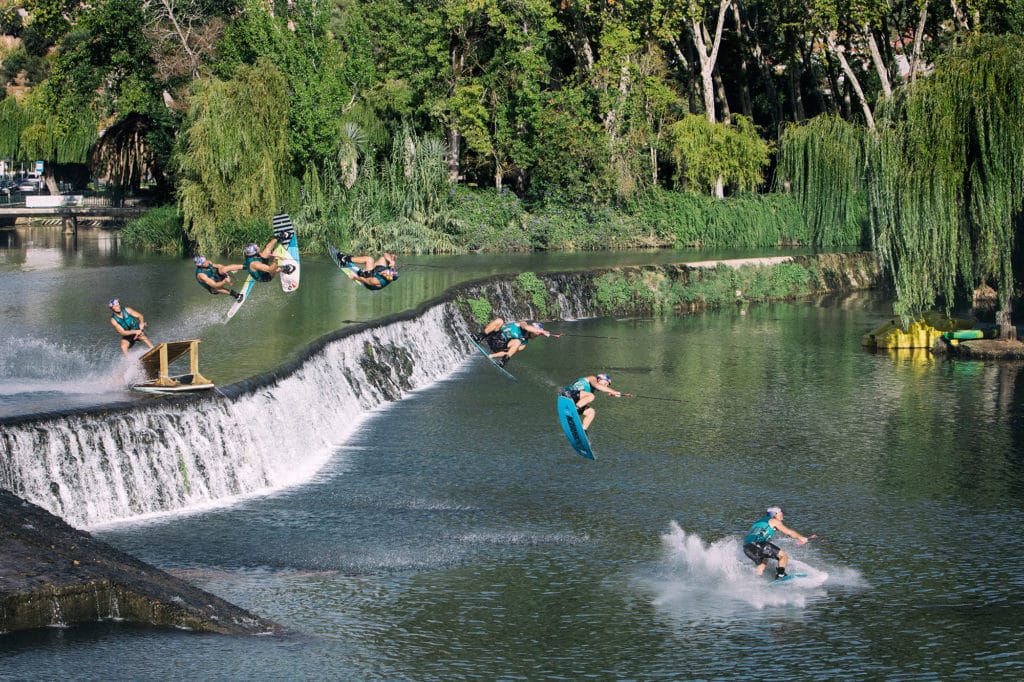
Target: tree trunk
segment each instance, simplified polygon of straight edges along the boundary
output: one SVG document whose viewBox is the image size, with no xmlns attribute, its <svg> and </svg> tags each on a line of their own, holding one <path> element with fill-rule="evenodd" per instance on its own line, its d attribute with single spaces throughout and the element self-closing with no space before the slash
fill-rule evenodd
<svg viewBox="0 0 1024 682">
<path fill-rule="evenodd" d="M 764 52 L 758 39 L 757 31 L 743 22 L 740 1 L 734 0 L 732 7 L 738 36 L 744 46 L 750 53 L 758 70 L 762 83 L 771 105 L 771 113 L 774 131 L 778 134 L 783 118 L 782 104 L 777 90 L 772 67 L 769 66 L 764 56 Z M 753 116 L 753 106 L 750 100 L 750 89 L 744 82 L 743 91 L 743 106 L 747 115 Z M 744 75 L 747 71 L 747 61 L 744 57 L 743 66 Z M 749 105 L 749 114 L 746 110 Z"/>
<path fill-rule="evenodd" d="M 446 166 L 449 182 L 453 184 L 458 182 L 460 175 L 461 132 L 452 125 L 446 130 L 446 141 L 447 145 Z M 465 70 L 465 52 L 459 49 L 458 41 L 453 40 L 450 52 L 451 83 L 449 90 L 449 97 L 453 93 L 460 82 Z"/>
<path fill-rule="evenodd" d="M 849 64 L 845 57 L 845 46 L 838 44 L 834 33 L 829 33 L 826 38 L 829 49 L 835 54 L 839 61 L 844 73 L 849 81 L 861 104 L 868 128 L 873 130 L 875 126 L 874 118 L 858 79 Z"/>
<path fill-rule="evenodd" d="M 870 25 L 865 25 L 864 30 L 865 37 L 868 44 L 870 54 L 882 87 L 884 96 L 888 99 L 892 97 L 892 89 L 889 71 L 885 63 Z"/>
<path fill-rule="evenodd" d="M 717 122 L 714 97 L 713 73 L 715 69 L 723 31 L 725 15 L 732 0 L 719 0 L 719 10 L 714 37 L 711 38 L 703 22 L 697 19 L 692 19 L 690 29 L 699 58 L 705 110 L 709 122 Z M 705 36 L 710 40 L 710 47 Z"/>
<path fill-rule="evenodd" d="M 732 0 L 719 0 L 719 10 L 714 37 L 709 48 L 705 36 L 710 37 L 702 21 L 695 19 L 691 20 L 691 32 L 700 62 L 701 78 L 703 89 L 705 110 L 709 122 L 717 123 L 715 103 L 714 75 L 724 27 L 725 15 Z M 720 175 L 716 180 L 714 193 L 717 198 L 724 198 L 724 180 Z"/>
<path fill-rule="evenodd" d="M 672 48 L 678 63 L 685 66 L 686 70 L 686 82 L 693 84 L 695 73 L 694 65 L 692 59 L 688 59 L 681 49 L 679 44 L 674 37 L 670 37 L 669 42 Z M 694 86 L 687 87 L 688 109 L 689 112 L 695 112 L 695 105 Z"/>
<path fill-rule="evenodd" d="M 446 132 L 447 151 L 446 164 L 449 183 L 454 184 L 458 183 L 460 176 L 460 161 L 461 135 L 460 131 L 451 126 Z"/>
<path fill-rule="evenodd" d="M 60 194 L 59 184 L 52 169 L 54 164 L 47 163 L 42 178 L 50 194 L 55 196 Z"/>
<path fill-rule="evenodd" d="M 787 67 L 788 82 L 793 111 L 794 120 L 799 123 L 806 120 L 806 114 L 803 102 L 801 83 L 801 75 L 802 65 L 799 59 L 795 59 L 790 61 Z"/>
<path fill-rule="evenodd" d="M 909 80 L 913 83 L 916 79 L 917 73 L 920 67 L 924 32 L 928 14 L 928 3 L 926 0 L 922 5 L 918 23 L 914 36 L 913 51 L 909 66 Z"/>
<path fill-rule="evenodd" d="M 1013 307 L 1011 297 L 1006 296 L 1005 301 L 997 312 L 995 318 L 996 322 L 999 327 L 1000 334 L 1000 338 L 1007 340 L 1017 340 L 1016 328 L 1011 319 Z"/>
<path fill-rule="evenodd" d="M 715 85 L 717 100 L 720 106 L 721 116 L 721 120 L 726 121 L 731 121 L 731 108 L 728 101 L 723 81 L 722 80 L 719 69 L 716 68 L 713 73 L 713 80 Z"/>
</svg>

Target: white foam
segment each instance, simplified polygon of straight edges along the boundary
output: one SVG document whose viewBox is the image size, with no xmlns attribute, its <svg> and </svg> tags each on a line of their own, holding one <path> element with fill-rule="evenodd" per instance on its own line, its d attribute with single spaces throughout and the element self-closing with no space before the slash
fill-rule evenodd
<svg viewBox="0 0 1024 682">
<path fill-rule="evenodd" d="M 661 536 L 665 557 L 645 580 L 654 595 L 653 604 L 674 618 L 689 621 L 731 619 L 749 613 L 751 608 L 758 610 L 779 607 L 805 607 L 809 601 L 827 594 L 824 589 L 834 581 L 829 572 L 811 565 L 805 558 L 820 566 L 813 553 L 817 550 L 800 547 L 800 559 L 793 556 L 797 550 L 787 548 L 790 557 L 788 573 L 806 573 L 807 577 L 776 584 L 768 575 L 757 576 L 753 564 L 742 553 L 742 537 L 726 537 L 708 544 L 698 534 L 688 533 L 673 520 L 668 532 Z M 842 571 L 845 585 L 853 585 L 857 577 L 857 572 L 846 568 Z M 767 571 L 774 571 L 773 563 Z"/>
</svg>

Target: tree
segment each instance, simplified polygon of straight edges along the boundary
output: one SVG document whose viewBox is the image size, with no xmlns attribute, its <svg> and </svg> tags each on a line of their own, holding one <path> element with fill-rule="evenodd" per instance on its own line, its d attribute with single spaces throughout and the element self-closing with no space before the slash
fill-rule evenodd
<svg viewBox="0 0 1024 682">
<path fill-rule="evenodd" d="M 237 71 L 261 60 L 272 61 L 285 80 L 289 115 L 288 137 L 291 174 L 300 178 L 307 164 L 314 164 L 323 169 L 336 166 L 346 115 L 355 106 L 356 94 L 349 86 L 350 74 L 346 67 L 345 56 L 326 29 L 331 16 L 324 4 L 307 0 L 294 5 L 286 17 L 275 17 L 258 2 L 249 0 L 246 10 L 239 19 L 226 29 L 214 71 L 221 79 L 233 79 Z"/>
<path fill-rule="evenodd" d="M 768 164 L 770 147 L 758 134 L 756 128 L 750 120 L 738 114 L 734 115 L 735 124 L 710 123 L 705 116 L 688 114 L 670 127 L 671 154 L 677 169 L 676 184 L 695 193 L 714 194 L 723 184 L 733 187 L 738 191 L 755 191 L 763 182 L 763 170 Z"/>
<path fill-rule="evenodd" d="M 1016 338 L 1010 319 L 1016 288 L 1013 266 L 1024 206 L 1024 39 L 1010 34 L 999 36 L 975 36 L 936 63 L 935 73 L 908 88 L 885 107 L 877 135 L 869 138 L 869 199 L 876 250 L 881 264 L 892 275 L 897 294 L 896 312 L 907 320 L 941 300 L 949 312 L 958 294 L 986 282 L 997 287 L 999 304 L 997 320 L 1005 337 Z"/>
<path fill-rule="evenodd" d="M 38 122 L 30 131 L 31 149 L 48 161 L 72 160 L 85 162 L 86 153 L 75 140 L 83 134 L 91 138 L 89 144 L 97 142 L 97 122 L 110 126 L 134 116 L 148 121 L 147 134 L 138 141 L 147 146 L 145 167 L 155 171 L 154 176 L 161 180 L 165 177 L 162 170 L 168 160 L 175 121 L 164 112 L 159 86 L 153 80 L 153 63 L 150 57 L 150 45 L 140 31 L 125 31 L 125 26 L 141 26 L 144 22 L 141 5 L 135 0 L 106 0 L 93 6 L 76 6 L 75 23 L 59 44 L 50 77 L 33 93 L 33 101 L 37 102 Z M 117 177 L 139 179 L 130 168 L 107 167 Z M 47 166 L 46 179 L 51 192 L 59 193 L 50 162 Z M 109 165 L 119 160 L 133 163 L 131 155 L 114 154 L 104 157 Z"/>
<path fill-rule="evenodd" d="M 215 47 L 223 32 L 227 19 L 238 10 L 239 0 L 142 0 L 141 5 L 145 20 L 144 31 L 152 47 L 157 80 L 165 84 L 165 97 L 173 101 L 175 92 L 202 75 L 215 55 Z"/>
<path fill-rule="evenodd" d="M 220 253 L 227 244 L 227 238 L 219 228 L 228 222 L 267 217 L 280 207 L 285 194 L 285 177 L 288 158 L 288 103 L 286 79 L 277 67 L 264 58 L 251 65 L 239 66 L 231 80 L 212 78 L 197 81 L 190 96 L 191 109 L 185 122 L 176 158 L 179 175 L 179 199 L 187 233 L 203 252 Z"/>
</svg>

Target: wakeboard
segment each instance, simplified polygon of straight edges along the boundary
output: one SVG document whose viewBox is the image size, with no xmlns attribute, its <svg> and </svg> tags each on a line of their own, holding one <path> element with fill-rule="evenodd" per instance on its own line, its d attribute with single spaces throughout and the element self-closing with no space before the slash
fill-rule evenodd
<svg viewBox="0 0 1024 682">
<path fill-rule="evenodd" d="M 164 386 L 149 384 L 140 384 L 132 386 L 132 390 L 140 392 L 156 394 L 165 394 L 191 392 L 195 392 L 213 389 L 215 386 L 212 382 L 206 381 L 196 381 L 194 376 L 189 374 L 170 377 L 175 382 L 174 385 Z"/>
<path fill-rule="evenodd" d="M 503 368 L 495 359 L 490 357 L 491 352 L 479 343 L 471 338 L 471 341 L 490 363 L 506 376 L 509 379 L 513 381 L 517 381 L 516 377 Z"/>
<path fill-rule="evenodd" d="M 341 263 L 338 258 L 340 251 L 334 246 L 328 243 L 328 249 L 332 259 L 342 270 L 349 279 L 353 281 L 356 281 L 357 274 L 360 269 L 358 265 L 350 262 L 346 264 Z"/>
<path fill-rule="evenodd" d="M 784 577 L 777 578 L 770 583 L 772 586 L 776 585 L 795 582 L 808 577 L 808 573 L 799 572 L 795 573 L 787 573 Z"/>
<path fill-rule="evenodd" d="M 563 430 L 570 444 L 579 456 L 592 460 L 596 459 L 589 442 L 586 432 L 583 428 L 575 402 L 571 398 L 560 395 L 557 402 L 559 419 Z"/>
<path fill-rule="evenodd" d="M 288 214 L 281 214 L 273 216 L 274 235 L 280 240 L 273 253 L 282 269 L 279 273 L 280 280 L 283 291 L 287 293 L 294 292 L 299 287 L 300 273 L 300 261 L 297 237 L 291 220 Z M 286 274 L 283 270 L 291 270 Z M 287 240 L 282 238 L 287 235 Z M 293 268 L 288 268 L 289 264 Z"/>
<path fill-rule="evenodd" d="M 251 275 L 247 275 L 240 292 L 242 294 L 241 298 L 237 299 L 228 310 L 227 319 L 229 320 L 235 315 L 246 300 L 248 300 L 250 294 L 256 281 Z"/>
</svg>

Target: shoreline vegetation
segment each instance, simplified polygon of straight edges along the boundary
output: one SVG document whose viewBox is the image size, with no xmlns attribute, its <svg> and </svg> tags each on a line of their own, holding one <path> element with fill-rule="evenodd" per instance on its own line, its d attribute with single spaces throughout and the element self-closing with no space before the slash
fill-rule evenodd
<svg viewBox="0 0 1024 682">
<path fill-rule="evenodd" d="M 744 194 L 722 199 L 655 189 L 628 207 L 545 204 L 528 206 L 510 190 L 456 188 L 442 205 L 445 229 L 431 237 L 429 224 L 404 222 L 405 234 L 386 244 L 375 233 L 399 232 L 397 227 L 367 226 L 353 233 L 344 219 L 332 222 L 309 214 L 324 212 L 301 210 L 291 216 L 297 225 L 302 253 L 327 254 L 327 244 L 345 244 L 358 251 L 384 248 L 398 253 L 490 253 L 558 250 L 595 250 L 641 248 L 689 248 L 798 247 L 817 243 L 797 200 L 790 194 Z M 173 206 L 154 207 L 122 228 L 120 237 L 125 246 L 161 252 L 184 254 L 196 250 L 185 235 L 182 214 Z M 239 253 L 244 244 L 267 239 L 268 221 L 254 220 L 227 224 L 222 232 L 220 256 Z M 867 224 L 854 226 L 821 247 L 859 248 Z"/>
</svg>

